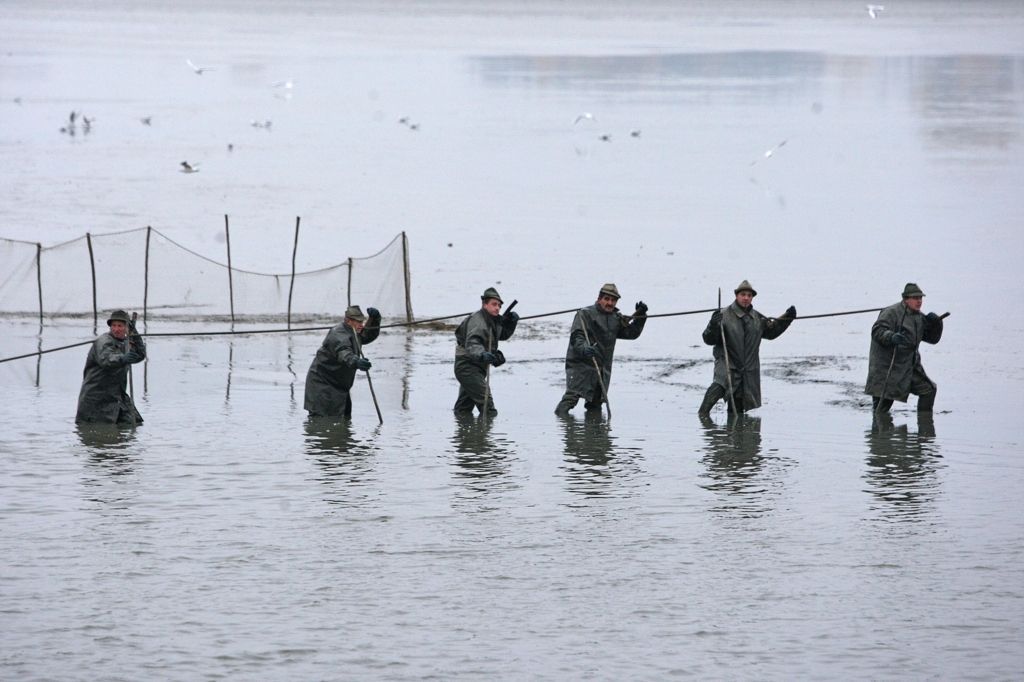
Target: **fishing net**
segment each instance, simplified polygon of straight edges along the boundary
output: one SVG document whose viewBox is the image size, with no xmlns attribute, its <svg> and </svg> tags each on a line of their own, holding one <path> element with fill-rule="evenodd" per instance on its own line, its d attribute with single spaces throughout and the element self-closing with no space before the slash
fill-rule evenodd
<svg viewBox="0 0 1024 682">
<path fill-rule="evenodd" d="M 143 228 L 121 232 L 89 235 L 48 247 L 25 241 L 0 239 L 0 314 L 9 316 L 70 317 L 99 315 L 116 308 L 137 311 L 145 319 L 274 321 L 337 318 L 348 304 L 378 307 L 387 317 L 411 319 L 412 311 L 409 297 L 408 246 L 403 232 L 377 253 L 312 271 L 280 274 L 254 272 L 229 266 L 192 251 L 153 228 Z"/>
</svg>

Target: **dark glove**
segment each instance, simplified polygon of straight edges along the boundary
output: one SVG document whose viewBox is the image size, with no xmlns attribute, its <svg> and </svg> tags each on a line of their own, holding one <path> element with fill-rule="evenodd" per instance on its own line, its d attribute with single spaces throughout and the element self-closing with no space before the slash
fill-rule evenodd
<svg viewBox="0 0 1024 682">
<path fill-rule="evenodd" d="M 931 323 L 934 323 L 939 321 L 939 317 L 936 313 L 932 312 L 931 312 L 926 315 L 927 320 Z"/>
<path fill-rule="evenodd" d="M 371 362 L 365 358 L 357 358 L 355 363 L 355 367 L 359 370 L 369 370 L 372 366 Z"/>
<path fill-rule="evenodd" d="M 509 310 L 504 313 L 502 317 L 504 321 L 509 322 L 517 322 L 520 318 L 519 314 L 514 311 Z"/>
<path fill-rule="evenodd" d="M 143 355 L 133 350 L 130 350 L 125 354 L 124 359 L 126 364 L 135 364 L 142 361 L 145 357 Z"/>
<path fill-rule="evenodd" d="M 893 346 L 898 346 L 902 347 L 909 346 L 910 342 L 906 335 L 901 332 L 894 332 L 890 337 L 890 341 Z"/>
<path fill-rule="evenodd" d="M 367 310 L 368 317 L 374 320 L 378 320 L 381 318 L 381 314 L 379 310 L 373 307 L 369 307 Z"/>
<path fill-rule="evenodd" d="M 596 357 L 597 353 L 597 348 L 592 345 L 585 345 L 582 350 L 582 354 L 584 358 L 589 359 Z"/>
<path fill-rule="evenodd" d="M 494 365 L 496 358 L 496 356 L 494 353 L 488 351 L 484 351 L 480 356 L 481 360 L 486 364 Z"/>
<path fill-rule="evenodd" d="M 795 306 L 789 306 L 785 312 L 785 316 L 791 319 L 797 319 L 797 312 Z"/>
<path fill-rule="evenodd" d="M 723 319 L 723 314 L 721 310 L 716 310 L 711 317 L 710 323 L 716 327 L 720 327 Z"/>
<path fill-rule="evenodd" d="M 646 316 L 648 310 L 648 306 L 642 301 L 640 301 L 635 304 L 635 309 L 634 316 Z"/>
<path fill-rule="evenodd" d="M 491 363 L 494 367 L 498 367 L 505 363 L 506 360 L 503 354 L 500 350 L 493 351 L 494 359 Z"/>
</svg>

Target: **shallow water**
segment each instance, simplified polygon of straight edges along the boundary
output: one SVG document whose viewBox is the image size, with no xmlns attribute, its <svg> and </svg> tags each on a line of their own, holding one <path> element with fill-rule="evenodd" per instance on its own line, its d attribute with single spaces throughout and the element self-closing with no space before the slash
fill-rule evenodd
<svg viewBox="0 0 1024 682">
<path fill-rule="evenodd" d="M 585 4 L 306 4 L 299 10 L 272 3 L 82 7 L 11 2 L 0 20 L 5 49 L 0 58 L 0 235 L 49 243 L 95 231 L 151 225 L 216 258 L 224 213 L 231 213 L 236 266 L 286 272 L 295 214 L 304 216 L 299 270 L 371 253 L 404 228 L 413 247 L 413 307 L 422 316 L 472 309 L 482 288 L 493 284 L 526 315 L 588 304 L 601 282 L 617 281 L 627 307 L 643 297 L 655 313 L 711 307 L 717 291 L 749 277 L 761 291 L 754 305 L 771 315 L 794 303 L 803 315 L 887 305 L 909 279 L 926 289 L 926 309 L 951 312 L 941 344 L 923 349 L 925 367 L 941 387 L 932 421 L 898 405 L 891 420 L 873 421 L 862 392 L 872 314 L 801 321 L 762 349 L 764 407 L 731 425 L 720 408 L 705 425 L 694 414 L 711 374 L 710 350 L 699 341 L 706 315 L 652 319 L 640 340 L 620 343 L 611 390 L 612 420 L 556 419 L 568 315 L 525 324 L 503 348 L 510 361 L 491 376 L 499 416 L 490 423 L 455 420 L 451 332 L 389 332 L 367 350 L 385 424 L 379 427 L 365 382 L 357 383 L 353 425 L 309 423 L 302 408 L 304 373 L 323 335 L 155 338 L 132 379 L 146 423 L 133 432 L 81 431 L 72 423 L 85 347 L 0 365 L 0 489 L 1 676 L 20 679 L 379 678 L 1016 678 L 1022 674 L 1024 521 L 1019 511 L 1024 371 L 1016 317 L 1003 311 L 1022 251 L 1024 13 L 1016 3 L 900 3 L 875 20 L 847 3 Z M 89 339 L 89 322 L 1 320 L 0 357 Z M 58 133 L 72 107 L 98 119 L 89 135 Z M 202 173 L 178 174 L 182 158 L 202 160 Z M 294 78 L 290 100 L 269 83 Z M 196 77 L 184 59 L 218 68 Z M 273 119 L 271 130 L 251 128 L 249 118 Z M 599 120 L 572 125 L 582 110 Z M 151 332 L 182 328 L 156 320 Z"/>
</svg>

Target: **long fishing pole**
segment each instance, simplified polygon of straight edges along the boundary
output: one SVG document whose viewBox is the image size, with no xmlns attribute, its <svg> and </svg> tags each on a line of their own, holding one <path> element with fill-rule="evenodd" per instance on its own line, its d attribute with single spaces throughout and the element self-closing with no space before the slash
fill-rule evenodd
<svg viewBox="0 0 1024 682">
<path fill-rule="evenodd" d="M 597 362 L 596 358 L 590 357 L 597 374 L 599 383 L 607 410 L 609 423 L 612 415 L 610 406 L 610 402 L 604 380 L 602 371 Z M 583 309 L 580 309 L 578 313 L 587 344 L 590 347 L 591 343 L 584 316 Z"/>
<path fill-rule="evenodd" d="M 369 370 L 368 368 L 365 373 L 373 402 L 379 421 L 380 425 L 383 425 L 383 418 L 375 392 Z M 357 353 L 360 358 L 364 358 L 359 339 L 359 333 L 353 328 L 351 328 L 353 333 Z"/>
<path fill-rule="evenodd" d="M 720 332 L 727 377 L 727 381 L 729 396 L 729 402 L 731 406 L 733 415 L 738 416 L 736 405 L 733 385 L 732 380 L 728 349 L 726 341 L 724 319 L 724 312 L 723 317 L 720 323 Z M 721 311 L 721 289 L 719 286 L 718 291 L 718 310 Z"/>
</svg>

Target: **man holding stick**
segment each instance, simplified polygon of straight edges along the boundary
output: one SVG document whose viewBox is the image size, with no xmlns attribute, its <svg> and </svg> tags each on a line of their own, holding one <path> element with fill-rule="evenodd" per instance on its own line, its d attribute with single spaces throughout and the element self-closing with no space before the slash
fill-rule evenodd
<svg viewBox="0 0 1024 682">
<path fill-rule="evenodd" d="M 902 294 L 902 301 L 882 309 L 872 328 L 868 376 L 864 392 L 872 396 L 874 411 L 881 413 L 889 412 L 894 400 L 906 402 L 911 393 L 919 396 L 917 407 L 918 412 L 932 412 L 938 387 L 927 375 L 922 365 L 918 348 L 921 342 L 937 344 L 942 336 L 944 316 L 933 313 L 921 315 L 924 293 L 916 283 L 907 283 Z"/>
<path fill-rule="evenodd" d="M 115 310 L 107 321 L 109 331 L 97 337 L 90 348 L 85 365 L 76 418 L 76 423 L 139 424 L 143 420 L 125 389 L 131 365 L 143 361 L 146 356 L 146 345 L 124 310 Z"/>
<path fill-rule="evenodd" d="M 375 307 L 368 308 L 369 321 L 358 305 L 348 306 L 343 321 L 329 331 L 308 370 L 305 384 L 304 407 L 311 417 L 351 417 L 352 407 L 350 392 L 357 370 L 369 370 L 372 366 L 370 361 L 361 355 L 361 346 L 372 343 L 379 336 L 381 315 Z"/>
<path fill-rule="evenodd" d="M 474 407 L 483 415 L 491 416 L 497 414 L 489 384 L 489 366 L 499 367 L 506 361 L 498 346 L 499 342 L 512 337 L 520 316 L 512 310 L 514 301 L 505 313 L 501 314 L 503 302 L 495 288 L 489 286 L 481 296 L 481 308 L 462 321 L 455 331 L 456 343 L 454 373 L 460 387 L 454 409 L 456 413 L 471 414 Z"/>
<path fill-rule="evenodd" d="M 636 303 L 634 315 L 627 316 L 620 313 L 617 306 L 620 295 L 615 283 L 608 283 L 601 287 L 596 303 L 581 309 L 577 312 L 572 324 L 565 362 L 566 374 L 566 391 L 554 410 L 557 415 L 564 416 L 577 405 L 580 398 L 584 398 L 586 411 L 600 411 L 602 402 L 608 402 L 607 392 L 610 381 L 616 341 L 620 339 L 634 340 L 640 336 L 646 323 L 648 306 L 642 301 Z"/>
<path fill-rule="evenodd" d="M 782 335 L 797 316 L 795 306 L 790 306 L 780 318 L 767 318 L 752 307 L 752 298 L 758 294 L 747 280 L 743 280 L 734 291 L 735 301 L 727 307 L 714 312 L 703 334 L 705 344 L 714 346 L 713 355 L 715 360 L 713 383 L 708 388 L 697 414 L 703 418 L 709 417 L 711 408 L 720 400 L 726 397 L 730 413 L 741 413 L 759 407 L 761 403 L 759 349 L 762 338 L 772 340 Z"/>
</svg>

